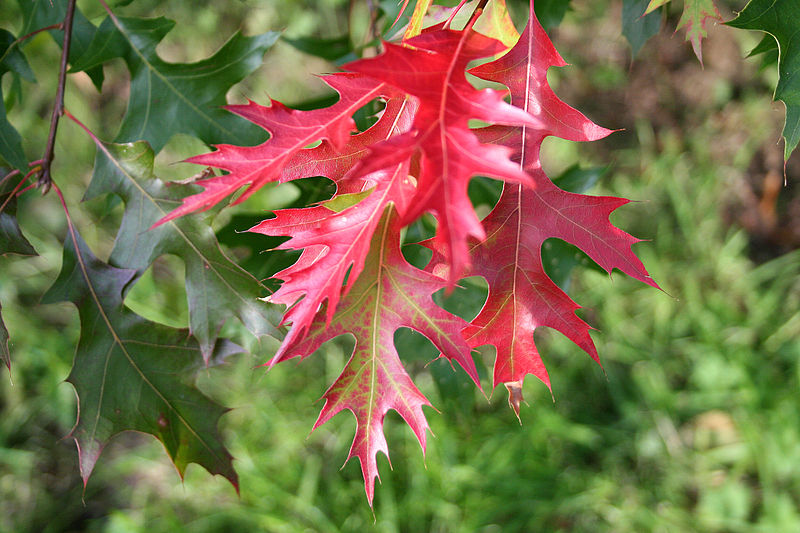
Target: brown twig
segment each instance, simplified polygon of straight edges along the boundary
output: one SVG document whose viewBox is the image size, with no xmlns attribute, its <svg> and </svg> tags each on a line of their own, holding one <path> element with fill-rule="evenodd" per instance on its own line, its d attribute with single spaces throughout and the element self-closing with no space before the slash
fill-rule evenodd
<svg viewBox="0 0 800 533">
<path fill-rule="evenodd" d="M 51 165 L 54 158 L 54 152 L 55 140 L 59 119 L 63 113 L 64 101 L 64 93 L 66 78 L 68 58 L 71 44 L 71 36 L 76 0 L 69 0 L 63 26 L 64 36 L 57 91 L 53 111 L 51 118 L 50 130 L 44 155 L 42 159 L 42 170 L 36 185 L 42 190 L 43 194 L 48 192 L 52 184 Z"/>
</svg>

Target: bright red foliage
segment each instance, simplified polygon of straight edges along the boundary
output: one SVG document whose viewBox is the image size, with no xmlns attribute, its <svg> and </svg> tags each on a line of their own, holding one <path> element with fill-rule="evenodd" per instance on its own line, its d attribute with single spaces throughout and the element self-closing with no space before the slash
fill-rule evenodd
<svg viewBox="0 0 800 533">
<path fill-rule="evenodd" d="M 559 330 L 599 362 L 595 346 L 589 334 L 589 326 L 573 313 L 579 307 L 545 274 L 541 260 L 541 247 L 546 239 L 553 237 L 562 239 L 580 248 L 607 271 L 617 268 L 637 279 L 657 287 L 630 248 L 638 240 L 610 224 L 609 214 L 628 201 L 624 199 L 568 193 L 555 186 L 542 171 L 539 155 L 542 140 L 551 135 L 574 141 L 590 141 L 604 137 L 612 132 L 596 125 L 557 97 L 547 83 L 546 74 L 549 67 L 566 65 L 537 21 L 531 3 L 529 24 L 512 50 L 499 59 L 471 70 L 478 77 L 502 83 L 510 89 L 512 102 L 536 117 L 542 126 L 517 128 L 497 127 L 485 129 L 480 136 L 513 148 L 515 159 L 534 182 L 534 187 L 507 185 L 496 207 L 483 222 L 488 238 L 475 244 L 470 252 L 474 263 L 469 273 L 484 276 L 489 284 L 489 297 L 481 312 L 463 332 L 471 347 L 491 344 L 497 347 L 497 360 L 494 367 L 494 384 L 522 381 L 527 374 L 533 374 L 550 387 L 549 378 L 533 341 L 534 330 L 541 325 Z M 517 411 L 521 395 L 511 403 Z"/>
<path fill-rule="evenodd" d="M 578 246 L 608 272 L 615 268 L 656 287 L 630 246 L 638 240 L 610 224 L 608 216 L 628 200 L 568 193 L 555 186 L 540 168 L 539 151 L 543 138 L 552 135 L 575 141 L 591 141 L 610 134 L 558 99 L 546 82 L 547 68 L 565 65 L 536 19 L 531 2 L 529 25 L 510 52 L 501 42 L 472 30 L 474 19 L 461 31 L 440 24 L 399 44 L 384 43 L 384 54 L 344 65 L 350 73 L 330 75 L 323 79 L 340 94 L 340 101 L 329 108 L 304 112 L 291 110 L 274 101 L 269 108 L 252 103 L 229 108 L 268 130 L 273 137 L 258 147 L 219 146 L 216 152 L 191 158 L 193 162 L 225 169 L 230 173 L 199 182 L 205 189 L 160 221 L 207 208 L 246 185 L 239 202 L 267 182 L 283 182 L 311 176 L 326 176 L 337 184 L 336 200 L 358 193 L 367 197 L 343 209 L 328 203 L 300 209 L 282 209 L 250 231 L 291 237 L 279 248 L 304 250 L 298 262 L 275 275 L 284 283 L 269 300 L 288 306 L 283 321 L 293 325 L 270 364 L 297 356 L 306 358 L 327 340 L 347 332 L 357 338 L 354 352 L 342 373 L 325 394 L 326 401 L 315 428 L 346 408 L 354 413 L 358 425 L 349 457 L 359 457 L 370 502 L 373 496 L 377 451 L 389 454 L 381 424 L 388 409 L 399 411 L 424 447 L 428 425 L 421 408 L 429 404 L 405 371 L 392 342 L 397 328 L 409 327 L 428 337 L 448 359 L 457 361 L 480 387 L 470 348 L 490 344 L 497 348 L 493 385 L 507 384 L 514 409 L 518 410 L 524 376 L 533 374 L 549 385 L 547 374 L 532 337 L 540 325 L 557 329 L 598 360 L 588 325 L 574 314 L 578 306 L 548 278 L 542 267 L 541 248 L 546 238 L 559 238 Z M 453 284 L 464 275 L 482 275 L 489 283 L 489 297 L 479 315 L 470 324 L 436 306 L 430 295 Z M 428 211 L 439 221 L 436 236 L 428 244 L 436 253 L 426 272 L 411 266 L 400 253 L 401 229 Z M 479 174 L 505 180 L 505 190 L 491 214 L 481 223 L 466 193 L 470 178 Z M 376 125 L 353 136 L 352 113 L 376 97 L 386 105 Z M 505 85 L 510 93 L 488 89 L 476 90 L 466 78 L 466 68 L 472 61 L 506 54 L 470 71 L 473 75 Z M 492 125 L 476 129 L 469 126 L 472 118 Z"/>
<path fill-rule="evenodd" d="M 322 309 L 302 340 L 283 343 L 282 350 L 285 358 L 309 356 L 324 342 L 344 333 L 351 333 L 356 339 L 354 352 L 340 376 L 324 395 L 326 402 L 314 427 L 321 425 L 343 409 L 350 409 L 356 417 L 357 429 L 349 457 L 357 456 L 360 460 L 370 503 L 373 496 L 374 478 L 378 476 L 375 454 L 380 450 L 388 456 L 388 450 L 382 429 L 383 419 L 389 409 L 395 409 L 411 427 L 424 450 L 428 425 L 420 407 L 429 403 L 414 385 L 405 371 L 394 347 L 394 334 L 399 327 L 411 328 L 428 337 L 445 357 L 458 363 L 479 386 L 478 375 L 468 347 L 459 332 L 467 325 L 462 319 L 443 310 L 433 302 L 431 295 L 445 286 L 444 280 L 414 267 L 406 262 L 400 250 L 400 225 L 394 210 L 388 210 L 374 232 L 365 268 L 346 297 L 341 300 L 332 321 L 328 324 Z"/>
<path fill-rule="evenodd" d="M 272 135 L 264 144 L 254 147 L 242 147 L 230 145 L 217 145 L 217 151 L 192 157 L 186 161 L 229 171 L 224 176 L 205 179 L 198 182 L 205 190 L 201 193 L 185 198 L 182 205 L 157 222 L 156 226 L 188 213 L 207 210 L 246 185 L 246 190 L 235 202 L 242 202 L 266 183 L 281 181 L 283 169 L 295 154 L 310 144 L 321 139 L 327 139 L 335 146 L 340 147 L 346 143 L 350 134 L 356 128 L 351 115 L 366 103 L 381 95 L 383 85 L 367 78 L 350 74 L 338 74 L 322 77 L 323 81 L 339 93 L 341 98 L 336 104 L 328 108 L 306 111 L 293 110 L 274 100 L 268 108 L 251 101 L 248 105 L 232 105 L 225 108 L 262 127 Z"/>
<path fill-rule="evenodd" d="M 301 209 L 280 210 L 275 212 L 276 218 L 266 220 L 249 231 L 271 235 L 292 235 L 279 249 L 304 249 L 301 257 L 295 264 L 275 275 L 285 283 L 270 297 L 270 301 L 291 306 L 284 316 L 284 321 L 294 324 L 271 363 L 282 361 L 286 348 L 296 339 L 300 339 L 315 316 L 320 306 L 327 300 L 327 323 L 331 320 L 342 292 L 350 289 L 360 275 L 368 252 L 370 239 L 386 206 L 392 202 L 402 213 L 413 188 L 408 177 L 408 161 L 400 161 L 392 167 L 365 174 L 349 171 L 353 166 L 368 153 L 368 147 L 407 129 L 415 107 L 413 102 L 402 96 L 389 101 L 379 121 L 367 131 L 351 137 L 349 143 L 340 150 L 326 142 L 315 148 L 301 151 L 283 173 L 284 180 L 321 175 L 332 179 L 337 185 L 337 195 L 352 194 L 373 190 L 364 200 L 340 212 L 336 212 L 323 205 Z M 341 288 L 349 269 L 347 287 Z"/>
<path fill-rule="evenodd" d="M 405 223 L 411 222 L 427 211 L 434 212 L 439 223 L 437 239 L 444 243 L 449 262 L 453 269 L 449 277 L 451 283 L 459 278 L 469 263 L 466 242 L 468 236 L 483 239 L 485 235 L 467 195 L 467 184 L 473 175 L 484 175 L 521 183 L 530 183 L 530 177 L 509 160 L 509 151 L 499 146 L 482 144 L 468 126 L 469 118 L 496 124 L 537 126 L 538 122 L 529 114 L 504 102 L 502 92 L 489 89 L 477 90 L 466 80 L 465 69 L 470 61 L 494 55 L 506 49 L 502 43 L 468 29 L 458 31 L 436 27 L 399 45 L 387 43 L 385 54 L 345 65 L 347 69 L 362 73 L 390 84 L 418 99 L 419 108 L 411 131 L 378 144 L 372 148 L 372 157 L 363 164 L 369 169 L 378 169 L 420 153 L 418 181 L 411 209 L 404 218 Z"/>
</svg>

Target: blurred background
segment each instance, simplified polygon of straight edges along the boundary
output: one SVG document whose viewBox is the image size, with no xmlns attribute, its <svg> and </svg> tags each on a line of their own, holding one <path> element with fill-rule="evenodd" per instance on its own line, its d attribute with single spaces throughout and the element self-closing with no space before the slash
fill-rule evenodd
<svg viewBox="0 0 800 533">
<path fill-rule="evenodd" d="M 394 469 L 382 455 L 373 512 L 368 506 L 357 460 L 342 467 L 354 432 L 354 418 L 344 413 L 309 435 L 322 403 L 317 401 L 345 364 L 351 341 L 335 341 L 301 364 L 283 363 L 267 373 L 259 367 L 278 344 L 257 344 L 235 323 L 225 324 L 226 333 L 253 351 L 201 375 L 200 388 L 233 410 L 220 423 L 240 476 L 241 496 L 224 480 L 190 464 L 183 483 L 156 439 L 127 432 L 108 445 L 84 491 L 70 434 L 77 403 L 67 377 L 79 334 L 78 314 L 71 304 L 41 305 L 39 299 L 59 273 L 65 222 L 56 197 L 29 193 L 19 199 L 19 222 L 40 256 L 0 258 L 0 303 L 11 336 L 12 371 L 0 378 L 0 532 L 311 531 L 800 531 L 800 155 L 789 160 L 784 186 L 781 133 L 784 107 L 771 101 L 777 70 L 744 58 L 762 36 L 721 26 L 710 27 L 702 68 L 677 27 L 681 5 L 669 7 L 660 33 L 634 59 L 621 31 L 621 1 L 574 0 L 562 23 L 549 34 L 570 66 L 549 75 L 560 97 L 605 127 L 622 130 L 601 141 L 582 145 L 549 139 L 542 160 L 551 177 L 575 165 L 610 168 L 589 192 L 635 199 L 612 216 L 613 223 L 644 240 L 635 249 L 664 293 L 615 273 L 612 277 L 587 268 L 575 270 L 568 291 L 583 308 L 579 314 L 592 325 L 603 369 L 558 333 L 537 334 L 537 342 L 551 376 L 554 396 L 532 376 L 525 381 L 520 425 L 499 388 L 487 403 L 466 377 L 424 352 L 406 360 L 411 376 L 439 411 L 426 410 L 433 434 L 424 458 L 409 428 L 393 413 L 385 424 Z M 115 8 L 123 16 L 165 16 L 178 22 L 157 50 L 167 61 L 195 61 L 209 56 L 238 28 L 249 34 L 282 29 L 287 38 L 347 36 L 364 12 L 344 0 L 240 1 L 234 2 L 137 0 Z M 64 189 L 78 227 L 99 257 L 108 257 L 123 208 L 112 196 L 79 204 L 92 170 L 95 146 L 73 123 L 61 122 L 53 173 Z M 267 54 L 262 68 L 229 92 L 229 101 L 278 99 L 291 106 L 307 106 L 328 94 L 312 74 L 334 71 L 335 65 L 280 41 Z M 102 139 L 112 139 L 126 106 L 128 73 L 121 60 L 108 66 L 102 95 L 83 73 L 69 76 L 66 106 Z M 39 81 L 8 114 L 30 148 L 45 145 L 60 49 L 43 33 L 24 48 Z M 127 297 L 126 304 L 144 316 L 176 326 L 188 325 L 180 259 L 167 257 L 157 261 Z M 215 222 L 222 242 L 256 271 L 259 257 L 232 236 L 268 209 L 298 201 L 307 192 L 291 185 L 270 189 L 235 210 L 224 211 Z M 196 167 L 175 162 L 208 149 L 194 139 L 178 136 L 158 155 L 156 174 L 167 180 L 196 174 Z M 2 5 L 2 25 L 15 31 L 19 19 L 15 2 Z M 77 4 L 96 24 L 104 15 L 98 4 L 89 0 Z M 725 21 L 745 3 L 718 1 Z M 485 352 L 482 373 L 491 367 L 492 353 Z M 524 19 L 524 5 L 514 1 L 515 12 Z"/>
</svg>

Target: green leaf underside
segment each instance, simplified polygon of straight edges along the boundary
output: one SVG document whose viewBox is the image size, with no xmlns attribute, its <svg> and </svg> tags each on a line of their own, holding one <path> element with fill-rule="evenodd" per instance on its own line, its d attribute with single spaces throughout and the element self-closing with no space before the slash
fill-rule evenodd
<svg viewBox="0 0 800 533">
<path fill-rule="evenodd" d="M 66 15 L 68 0 L 17 0 L 23 15 L 23 26 L 18 35 L 26 35 L 38 29 L 63 22 Z M 96 28 L 82 13 L 77 7 L 74 14 L 70 51 L 68 60 L 71 66 L 83 55 L 88 48 L 90 43 L 95 36 Z M 85 70 L 98 90 L 102 87 L 104 77 L 102 67 L 98 65 Z M 50 34 L 60 47 L 63 43 L 63 30 L 50 30 Z"/>
<path fill-rule="evenodd" d="M 771 36 L 777 43 L 779 54 L 779 80 L 773 98 L 783 101 L 786 106 L 786 117 L 783 133 L 785 141 L 784 159 L 788 159 L 800 141 L 800 40 L 798 36 L 797 24 L 800 19 L 800 4 L 795 0 L 751 0 L 737 18 L 727 24 L 736 28 L 762 31 Z"/>
<path fill-rule="evenodd" d="M 4 159 L 8 164 L 21 171 L 25 171 L 28 163 L 23 150 L 21 137 L 15 128 L 8 120 L 6 114 L 3 96 L 2 86 L 0 86 L 0 158 Z"/>
<path fill-rule="evenodd" d="M 22 234 L 16 218 L 16 201 L 14 189 L 22 178 L 20 175 L 15 178 L 7 179 L 0 183 L 0 256 L 8 254 L 27 255 L 36 255 L 36 252 L 27 239 Z"/>
<path fill-rule="evenodd" d="M 209 58 L 195 63 L 167 63 L 157 55 L 156 46 L 173 27 L 174 22 L 165 18 L 145 19 L 116 17 L 105 19 L 99 27 L 94 38 L 83 56 L 71 66 L 73 70 L 87 70 L 117 57 L 123 57 L 132 76 L 128 108 L 114 142 L 123 142 L 147 139 L 155 152 L 160 151 L 173 134 L 183 133 L 195 136 L 209 144 L 229 143 L 252 144 L 263 140 L 265 132 L 222 109 L 226 103 L 225 94 L 236 83 L 243 79 L 261 65 L 263 53 L 278 40 L 279 32 L 269 32 L 251 37 L 234 34 L 222 48 Z"/>
<path fill-rule="evenodd" d="M 181 203 L 181 199 L 194 191 L 195 187 L 187 185 L 167 184 L 153 174 L 154 153 L 145 141 L 126 144 L 101 144 L 98 148 L 93 179 L 85 195 L 85 200 L 109 193 L 118 194 L 125 203 L 125 211 L 109 261 L 115 267 L 134 269 L 139 277 L 162 254 L 174 254 L 185 262 L 185 275 L 191 331 L 198 341 L 206 359 L 211 355 L 220 329 L 227 318 L 236 316 L 255 336 L 279 335 L 273 324 L 279 323 L 280 317 L 274 306 L 260 300 L 266 290 L 259 281 L 228 258 L 220 247 L 212 229 L 203 215 L 191 215 L 172 220 L 156 228 L 150 229 L 153 224 Z"/>
<path fill-rule="evenodd" d="M 15 179 L 11 178 L 0 182 L 0 257 L 8 254 L 27 255 L 36 255 L 36 251 L 22 233 L 16 218 L 16 201 L 14 189 L 22 178 L 18 175 Z M 10 362 L 9 333 L 4 323 L 0 311 L 0 361 L 10 369 Z M 2 100 L 0 100 L 0 109 L 2 109 Z"/>
<path fill-rule="evenodd" d="M 0 83 L 0 158 L 4 159 L 9 164 L 22 172 L 26 171 L 28 162 L 25 156 L 20 135 L 7 118 L 2 87 L 2 83 Z M 0 28 L 0 56 L 6 55 L 0 65 L 0 82 L 5 73 L 10 72 L 15 76 L 22 77 L 29 81 L 33 81 L 33 76 L 25 58 L 18 47 L 7 51 L 15 39 L 14 35 Z"/>
<path fill-rule="evenodd" d="M 217 428 L 218 420 L 227 410 L 205 396 L 191 384 L 195 372 L 202 367 L 200 348 L 187 332 L 148 321 L 123 306 L 123 293 L 135 275 L 135 271 L 113 268 L 95 257 L 71 225 L 66 239 L 61 274 L 42 300 L 46 303 L 70 301 L 78 308 L 81 324 L 81 335 L 72 369 L 67 380 L 74 386 L 78 397 L 78 420 L 71 434 L 78 446 L 81 475 L 86 483 L 105 444 L 119 432 L 131 430 L 152 434 L 162 442 L 181 476 L 190 462 L 198 463 L 212 473 L 224 475 L 238 490 L 238 479 L 232 465 L 232 458 L 224 446 Z M 237 345 L 222 340 L 214 349 L 215 361 L 240 351 Z"/>
</svg>

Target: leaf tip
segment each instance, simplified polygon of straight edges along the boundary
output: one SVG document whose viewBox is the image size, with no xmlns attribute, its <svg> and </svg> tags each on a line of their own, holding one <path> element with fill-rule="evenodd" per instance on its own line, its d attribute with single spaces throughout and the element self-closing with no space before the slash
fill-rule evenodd
<svg viewBox="0 0 800 533">
<path fill-rule="evenodd" d="M 522 380 L 517 381 L 507 382 L 504 384 L 508 392 L 508 402 L 515 414 L 520 425 L 523 425 L 520 417 L 520 404 L 524 402 L 527 406 L 527 402 L 525 402 L 522 390 Z"/>
</svg>

